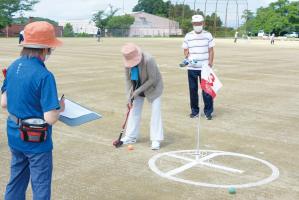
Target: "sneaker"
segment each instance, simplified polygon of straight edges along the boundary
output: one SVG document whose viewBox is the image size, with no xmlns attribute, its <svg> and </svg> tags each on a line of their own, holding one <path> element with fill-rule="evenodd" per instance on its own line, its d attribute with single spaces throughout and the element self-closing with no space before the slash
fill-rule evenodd
<svg viewBox="0 0 299 200">
<path fill-rule="evenodd" d="M 198 112 L 197 114 L 192 114 L 192 112 L 189 116 L 191 117 L 189 118 L 198 118 L 199 116 Z"/>
<path fill-rule="evenodd" d="M 159 150 L 160 148 L 160 142 L 158 141 L 152 141 L 151 148 L 153 150 Z"/>
<path fill-rule="evenodd" d="M 126 137 L 124 137 L 120 140 L 124 143 L 122 144 L 131 144 L 136 143 L 137 139 L 136 141 L 136 138 L 133 138 L 125 136 Z"/>
<path fill-rule="evenodd" d="M 208 120 L 212 120 L 212 116 L 211 115 L 207 115 L 209 116 L 206 116 L 207 121 Z"/>
</svg>

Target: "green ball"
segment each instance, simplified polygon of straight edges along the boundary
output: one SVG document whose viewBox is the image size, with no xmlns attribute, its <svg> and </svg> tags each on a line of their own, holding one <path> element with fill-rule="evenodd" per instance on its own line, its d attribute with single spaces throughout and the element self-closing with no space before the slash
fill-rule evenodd
<svg viewBox="0 0 299 200">
<path fill-rule="evenodd" d="M 229 195 L 230 194 L 236 194 L 236 189 L 233 187 L 232 187 L 228 188 Z"/>
</svg>

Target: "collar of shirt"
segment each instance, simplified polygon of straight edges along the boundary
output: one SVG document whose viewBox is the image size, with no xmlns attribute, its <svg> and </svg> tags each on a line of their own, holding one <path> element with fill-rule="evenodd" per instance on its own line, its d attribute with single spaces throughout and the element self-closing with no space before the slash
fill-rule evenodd
<svg viewBox="0 0 299 200">
<path fill-rule="evenodd" d="M 45 64 L 44 63 L 41 59 L 41 58 L 34 56 L 35 57 L 23 56 L 19 59 L 22 61 L 30 61 L 28 60 L 32 61 L 37 62 L 37 63 L 42 65 L 42 66 L 46 68 Z"/>
<path fill-rule="evenodd" d="M 136 67 L 131 68 L 131 80 L 135 80 L 136 82 L 139 78 L 139 71 L 138 66 L 134 66 Z"/>
</svg>

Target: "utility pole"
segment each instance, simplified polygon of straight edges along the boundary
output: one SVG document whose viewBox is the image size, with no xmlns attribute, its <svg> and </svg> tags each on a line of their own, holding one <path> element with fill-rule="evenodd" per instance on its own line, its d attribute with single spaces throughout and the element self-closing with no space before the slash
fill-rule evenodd
<svg viewBox="0 0 299 200">
<path fill-rule="evenodd" d="M 123 1 L 123 5 L 122 10 L 123 8 L 123 14 L 125 14 L 124 7 L 125 7 L 124 0 Z"/>
</svg>

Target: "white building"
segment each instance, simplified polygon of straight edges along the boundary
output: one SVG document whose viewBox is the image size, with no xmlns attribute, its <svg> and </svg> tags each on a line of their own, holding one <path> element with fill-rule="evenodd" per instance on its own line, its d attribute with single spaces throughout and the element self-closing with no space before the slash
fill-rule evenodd
<svg viewBox="0 0 299 200">
<path fill-rule="evenodd" d="M 143 12 L 132 12 L 134 13 L 129 14 L 135 18 L 135 22 L 130 27 L 130 31 L 129 36 L 134 37 L 155 36 L 165 36 L 167 37 L 171 35 L 182 35 L 182 31 L 179 27 L 179 23 L 173 20 L 170 20 L 167 18 L 162 17 L 150 14 Z"/>
<path fill-rule="evenodd" d="M 59 25 L 65 27 L 66 24 L 69 23 L 73 26 L 73 29 L 75 33 L 79 33 L 96 34 L 97 32 L 97 26 L 96 28 L 95 23 L 90 20 L 68 20 L 64 21 L 59 21 Z"/>
</svg>

